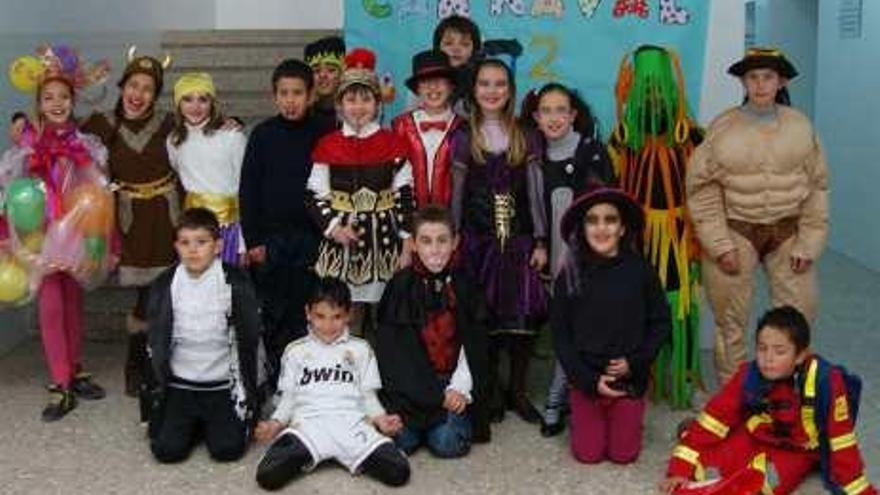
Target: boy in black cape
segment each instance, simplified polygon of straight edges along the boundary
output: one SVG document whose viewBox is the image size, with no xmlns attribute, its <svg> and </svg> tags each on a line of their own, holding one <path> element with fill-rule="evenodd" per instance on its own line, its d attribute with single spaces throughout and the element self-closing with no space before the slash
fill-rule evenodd
<svg viewBox="0 0 880 495">
<path fill-rule="evenodd" d="M 466 276 L 455 269 L 454 254 L 458 241 L 450 211 L 437 205 L 427 205 L 416 213 L 413 223 L 415 254 L 412 266 L 400 270 L 386 286 L 379 308 L 379 326 L 376 349 L 383 386 L 381 397 L 389 413 L 399 414 L 403 419 L 405 428 L 394 438 L 397 446 L 409 454 L 424 444 L 438 457 L 460 457 L 467 453 L 472 442 L 487 442 L 490 438 L 488 415 L 485 402 L 487 387 L 487 315 L 480 290 Z"/>
</svg>

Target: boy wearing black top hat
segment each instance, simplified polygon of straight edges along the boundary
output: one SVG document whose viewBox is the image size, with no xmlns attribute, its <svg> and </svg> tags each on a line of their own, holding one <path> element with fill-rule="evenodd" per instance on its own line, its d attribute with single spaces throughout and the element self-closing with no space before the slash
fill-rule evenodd
<svg viewBox="0 0 880 495">
<path fill-rule="evenodd" d="M 463 122 L 462 118 L 454 114 L 451 107 L 451 96 L 455 88 L 455 70 L 451 67 L 448 55 L 438 50 L 427 50 L 416 54 L 412 60 L 412 74 L 406 81 L 407 87 L 418 96 L 418 107 L 414 110 L 399 115 L 392 121 L 392 127 L 396 133 L 405 139 L 408 145 L 408 158 L 413 167 L 416 205 L 420 207 L 432 203 L 448 206 L 451 198 L 451 184 L 450 173 L 451 161 L 450 136 L 455 128 Z"/>
<path fill-rule="evenodd" d="M 418 108 L 397 116 L 392 122 L 392 130 L 406 141 L 408 158 L 413 170 L 415 206 L 420 207 L 431 203 L 449 206 L 451 198 L 451 132 L 464 121 L 453 112 L 451 105 L 455 85 L 456 71 L 451 67 L 449 56 L 439 50 L 427 50 L 416 54 L 412 60 L 412 74 L 406 81 L 407 87 L 418 96 Z M 409 262 L 410 243 L 404 245 L 403 265 Z"/>
</svg>

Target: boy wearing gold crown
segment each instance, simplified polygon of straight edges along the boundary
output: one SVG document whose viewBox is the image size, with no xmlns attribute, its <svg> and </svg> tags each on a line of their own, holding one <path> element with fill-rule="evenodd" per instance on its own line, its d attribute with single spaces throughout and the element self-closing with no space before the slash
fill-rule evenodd
<svg viewBox="0 0 880 495">
<path fill-rule="evenodd" d="M 389 130 L 381 129 L 378 122 L 381 92 L 375 69 L 375 54 L 360 47 L 352 51 L 345 59 L 346 66 L 336 96 L 337 109 L 342 121 L 342 128 L 321 138 L 313 153 L 314 164 L 307 186 L 312 196 L 309 205 L 310 214 L 324 236 L 315 268 L 319 276 L 341 279 L 350 286 L 353 301 L 357 304 L 354 328 L 360 329 L 367 306 L 378 302 L 386 283 L 392 276 L 397 267 L 403 239 L 408 237 L 410 215 L 413 209 L 412 170 L 407 158 L 406 142 Z"/>
</svg>

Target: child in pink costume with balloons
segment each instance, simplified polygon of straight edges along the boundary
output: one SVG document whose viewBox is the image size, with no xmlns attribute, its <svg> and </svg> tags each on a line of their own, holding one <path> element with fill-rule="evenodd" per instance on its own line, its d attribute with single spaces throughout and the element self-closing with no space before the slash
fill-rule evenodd
<svg viewBox="0 0 880 495">
<path fill-rule="evenodd" d="M 86 279 L 101 266 L 106 267 L 107 248 L 113 216 L 112 198 L 106 190 L 105 168 L 107 152 L 96 137 L 80 133 L 72 116 L 77 82 L 50 52 L 42 54 L 48 65 L 38 80 L 36 91 L 36 120 L 24 126 L 20 141 L 0 159 L 0 189 L 4 191 L 11 241 L 21 263 L 32 271 L 43 274 L 38 290 L 38 311 L 43 347 L 52 383 L 49 387 L 50 401 L 41 414 L 44 421 L 56 421 L 75 408 L 77 399 L 96 400 L 104 397 L 105 391 L 81 367 L 83 289 L 78 280 Z"/>
</svg>

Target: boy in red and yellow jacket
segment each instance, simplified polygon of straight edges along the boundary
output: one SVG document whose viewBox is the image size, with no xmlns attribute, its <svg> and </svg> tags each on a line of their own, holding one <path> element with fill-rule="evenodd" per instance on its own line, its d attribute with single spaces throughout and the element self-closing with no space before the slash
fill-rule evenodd
<svg viewBox="0 0 880 495">
<path fill-rule="evenodd" d="M 709 402 L 696 420 L 686 428 L 672 454 L 661 489 L 666 493 L 685 494 L 702 494 L 753 493 L 732 487 L 757 479 L 757 491 L 779 495 L 792 493 L 808 474 L 819 467 L 826 488 L 833 494 L 872 495 L 877 493 L 867 479 L 854 430 L 860 384 L 854 376 L 809 351 L 809 326 L 802 314 L 793 307 L 785 306 L 768 311 L 759 322 L 757 332 L 757 359 L 741 366 L 738 371 Z M 697 489 L 688 486 L 688 480 L 700 480 L 720 478 L 717 482 Z"/>
</svg>

